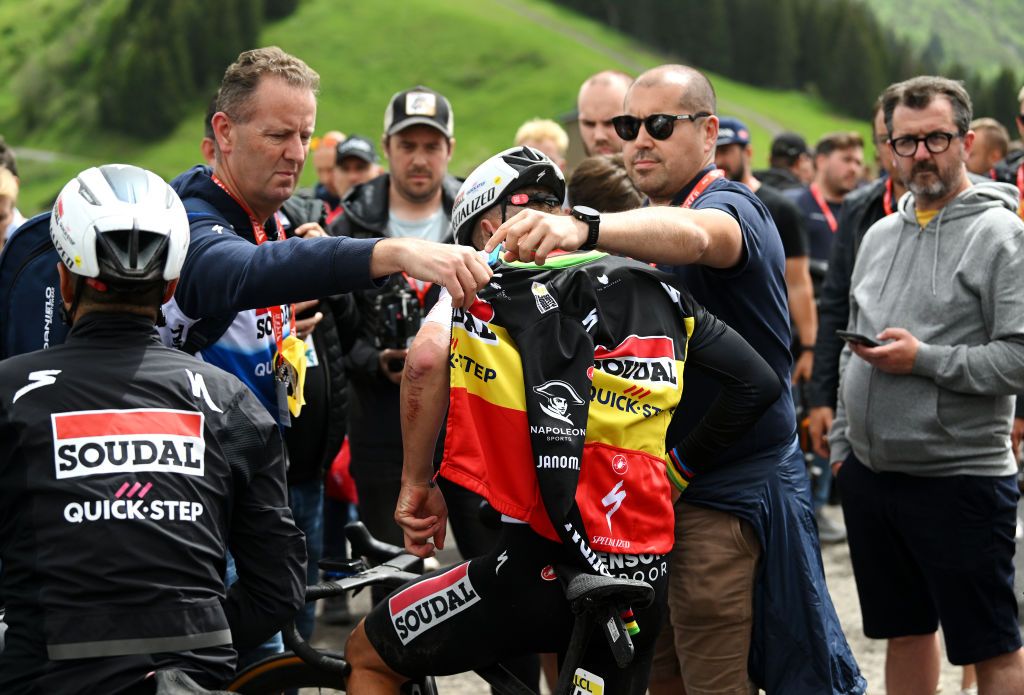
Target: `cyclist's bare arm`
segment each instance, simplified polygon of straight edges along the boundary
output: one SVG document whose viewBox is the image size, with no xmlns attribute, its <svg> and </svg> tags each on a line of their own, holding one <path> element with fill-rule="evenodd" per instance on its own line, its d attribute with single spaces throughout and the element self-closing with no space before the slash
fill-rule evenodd
<svg viewBox="0 0 1024 695">
<path fill-rule="evenodd" d="M 408 353 L 401 389 L 401 417 L 403 437 L 403 463 L 402 486 L 394 518 L 405 534 L 405 546 L 409 552 L 422 557 L 431 555 L 435 547 L 442 549 L 445 541 L 447 510 L 443 497 L 433 482 L 433 457 L 438 434 L 447 409 L 449 386 L 449 355 L 451 303 L 441 299 L 424 323 Z"/>
</svg>

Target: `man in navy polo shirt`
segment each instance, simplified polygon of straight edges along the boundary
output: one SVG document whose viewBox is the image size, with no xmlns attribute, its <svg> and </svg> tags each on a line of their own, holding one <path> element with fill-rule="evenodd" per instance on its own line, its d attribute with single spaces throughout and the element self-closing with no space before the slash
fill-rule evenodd
<svg viewBox="0 0 1024 695">
<path fill-rule="evenodd" d="M 797 447 L 792 396 L 786 391 L 747 436 L 723 455 L 715 468 L 693 478 L 676 507 L 677 524 L 669 596 L 675 646 L 654 670 L 651 693 L 677 692 L 680 675 L 688 692 L 748 692 L 755 685 L 773 693 L 862 693 L 866 686 L 849 649 L 826 588 L 801 453 Z M 626 96 L 623 115 L 614 119 L 629 174 L 653 205 L 628 212 L 600 215 L 574 207 L 573 216 L 559 217 L 525 209 L 500 227 L 487 245 L 489 251 L 504 241 L 508 258 L 542 262 L 553 249 L 594 248 L 668 265 L 708 309 L 734 327 L 787 382 L 790 378 L 791 354 L 782 244 L 769 212 L 749 189 L 724 177 L 713 165 L 718 128 L 714 90 L 705 76 L 688 66 L 668 65 L 652 69 L 635 80 Z M 712 380 L 696 371 L 687 378 L 685 396 L 668 436 L 669 447 L 680 440 L 709 409 L 722 407 Z"/>
</svg>

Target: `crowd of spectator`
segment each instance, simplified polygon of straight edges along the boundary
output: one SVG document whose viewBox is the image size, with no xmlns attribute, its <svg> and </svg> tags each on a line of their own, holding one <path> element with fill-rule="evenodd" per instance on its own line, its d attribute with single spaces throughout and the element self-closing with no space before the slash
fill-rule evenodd
<svg viewBox="0 0 1024 695">
<path fill-rule="evenodd" d="M 743 121 L 718 111 L 713 86 L 700 72 L 682 66 L 661 66 L 638 77 L 607 70 L 585 80 L 577 93 L 578 133 L 586 159 L 567 161 L 576 130 L 536 117 L 494 145 L 521 144 L 542 152 L 567 174 L 566 208 L 582 204 L 602 213 L 600 249 L 646 261 L 678 276 L 700 302 L 741 334 L 791 387 L 717 468 L 699 475 L 676 506 L 676 547 L 670 555 L 669 621 L 654 668 L 650 692 L 731 692 L 786 683 L 801 669 L 835 671 L 834 692 L 857 692 L 856 668 L 825 587 L 818 543 L 849 541 L 868 636 L 889 639 L 888 692 L 933 692 L 938 676 L 938 625 L 954 664 L 975 665 L 981 693 L 1022 692 L 1024 663 L 1012 589 L 1018 454 L 1024 419 L 1015 417 L 1013 397 L 1024 389 L 1024 148 L 993 117 L 972 118 L 970 97 L 957 82 L 927 76 L 890 86 L 878 99 L 872 123 L 875 167 L 865 161 L 865 143 L 856 132 L 827 133 L 811 148 L 801 133 L 776 133 L 764 170 L 754 170 L 750 131 Z M 402 545 L 403 534 L 393 518 L 402 483 L 400 392 L 408 346 L 445 286 L 459 304 L 471 296 L 466 279 L 473 260 L 439 253 L 454 246 L 452 218 L 462 180 L 450 172 L 457 105 L 426 85 L 403 87 L 384 105 L 382 134 L 313 133 L 315 74 L 299 61 L 283 72 L 251 70 L 262 92 L 242 93 L 228 80 L 210 104 L 200 148 L 205 162 L 172 183 L 189 206 L 187 195 L 237 203 L 223 219 L 251 235 L 254 250 L 267 238 L 323 240 L 319 253 L 335 253 L 326 241 L 353 240 L 347 248 L 365 262 L 357 277 L 339 281 L 327 264 L 307 267 L 263 252 L 256 284 L 292 283 L 286 268 L 298 271 L 306 294 L 255 287 L 225 293 L 225 311 L 238 317 L 258 306 L 283 306 L 302 355 L 303 407 L 276 398 L 271 383 L 252 385 L 284 431 L 291 512 L 307 540 L 309 584 L 317 581 L 316 558 L 346 552 L 338 529 L 357 515 L 379 539 Z M 163 331 L 167 341 L 223 366 L 234 364 L 214 351 L 222 335 L 190 343 L 197 307 L 219 289 L 193 290 L 220 247 L 195 236 Z M 481 497 L 440 478 L 457 547 L 466 558 L 488 552 L 498 536 Z M 508 253 L 543 262 L 536 238 L 573 249 L 567 228 L 536 212 L 502 234 Z M 0 139 L 0 245 L 24 220 L 17 208 L 19 177 L 13 150 Z M 688 371 L 681 409 L 669 433 L 669 448 L 715 401 L 718 389 Z M 538 660 L 529 657 L 507 664 L 526 683 L 538 683 Z M 294 190 L 308 153 L 318 180 L 312 190 Z M 347 624 L 353 618 L 343 601 L 327 607 L 325 621 Z M 298 623 L 305 637 L 315 629 L 311 606 Z M 272 135 L 245 131 L 253 119 L 265 119 Z M 817 654 L 800 666 L 787 659 L 802 650 Z M 1016 127 L 1024 137 L 1024 88 Z M 407 246 L 373 246 L 378 239 L 408 241 Z M 293 149 L 279 158 L 276 137 Z M 869 339 L 839 337 L 837 329 Z M 833 508 L 841 500 L 844 526 Z"/>
</svg>

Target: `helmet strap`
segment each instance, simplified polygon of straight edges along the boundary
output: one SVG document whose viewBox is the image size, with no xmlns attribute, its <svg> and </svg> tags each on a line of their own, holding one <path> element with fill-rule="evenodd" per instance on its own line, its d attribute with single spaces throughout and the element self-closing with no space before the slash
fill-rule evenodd
<svg viewBox="0 0 1024 695">
<path fill-rule="evenodd" d="M 66 308 L 62 301 L 59 313 L 63 323 L 68 326 L 73 326 L 74 319 L 77 311 L 83 287 L 88 279 L 82 276 L 76 277 L 74 296 L 72 300 L 70 308 Z"/>
</svg>

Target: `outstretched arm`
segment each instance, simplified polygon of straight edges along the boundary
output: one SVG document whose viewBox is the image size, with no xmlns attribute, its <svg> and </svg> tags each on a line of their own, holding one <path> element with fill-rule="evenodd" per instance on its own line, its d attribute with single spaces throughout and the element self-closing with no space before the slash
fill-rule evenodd
<svg viewBox="0 0 1024 695">
<path fill-rule="evenodd" d="M 639 260 L 674 265 L 698 264 L 725 269 L 737 265 L 743 257 L 743 237 L 738 223 L 733 216 L 721 210 L 654 206 L 629 211 L 602 215 L 598 245 L 599 249 Z M 491 252 L 500 242 L 505 244 L 506 260 L 521 260 L 543 264 L 548 254 L 555 249 L 570 251 L 578 248 L 587 240 L 587 226 L 571 216 L 554 215 L 534 210 L 523 210 L 502 224 L 488 242 L 484 250 Z"/>
<path fill-rule="evenodd" d="M 430 313 L 409 350 L 402 382 L 400 403 L 403 440 L 403 468 L 401 489 L 394 519 L 404 531 L 406 549 L 416 556 L 427 557 L 433 554 L 434 548 L 443 549 L 446 535 L 447 509 L 442 494 L 433 481 L 433 456 L 438 435 L 447 407 L 449 379 L 448 360 L 449 353 L 451 308 L 450 302 L 441 299 Z"/>
</svg>

